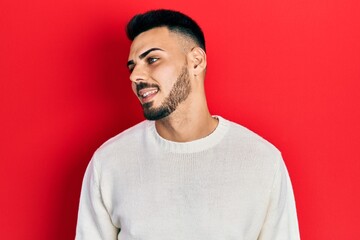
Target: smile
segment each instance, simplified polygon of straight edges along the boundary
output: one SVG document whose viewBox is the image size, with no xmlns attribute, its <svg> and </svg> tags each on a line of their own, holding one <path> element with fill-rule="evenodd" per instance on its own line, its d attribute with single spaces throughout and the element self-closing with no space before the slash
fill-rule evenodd
<svg viewBox="0 0 360 240">
<path fill-rule="evenodd" d="M 154 98 L 155 96 L 159 90 L 158 88 L 145 88 L 143 89 L 142 89 L 138 91 L 138 95 L 140 98 L 142 103 L 146 103 L 152 100 L 153 96 Z"/>
<path fill-rule="evenodd" d="M 153 90 L 143 93 L 145 94 L 139 95 L 143 98 L 145 98 L 150 95 L 153 94 L 157 93 L 159 91 L 156 89 L 154 90 Z"/>
</svg>

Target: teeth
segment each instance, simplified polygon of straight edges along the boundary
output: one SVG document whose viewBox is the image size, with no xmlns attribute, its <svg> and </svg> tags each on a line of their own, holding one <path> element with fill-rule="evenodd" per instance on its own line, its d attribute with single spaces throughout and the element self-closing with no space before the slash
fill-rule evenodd
<svg viewBox="0 0 360 240">
<path fill-rule="evenodd" d="M 149 95 L 157 92 L 157 90 L 154 90 L 147 92 L 142 95 L 143 98 L 147 97 Z"/>
</svg>

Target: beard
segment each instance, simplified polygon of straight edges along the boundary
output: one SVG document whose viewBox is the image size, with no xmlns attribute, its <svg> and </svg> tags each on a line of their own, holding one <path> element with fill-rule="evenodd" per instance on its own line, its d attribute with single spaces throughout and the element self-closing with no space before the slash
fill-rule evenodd
<svg viewBox="0 0 360 240">
<path fill-rule="evenodd" d="M 149 102 L 142 105 L 144 113 L 144 117 L 149 120 L 158 120 L 166 117 L 170 115 L 174 111 L 175 111 L 179 104 L 186 100 L 190 93 L 191 89 L 189 75 L 189 74 L 187 69 L 185 65 L 182 70 L 172 88 L 169 94 L 162 103 L 159 107 L 153 107 L 153 102 Z"/>
</svg>

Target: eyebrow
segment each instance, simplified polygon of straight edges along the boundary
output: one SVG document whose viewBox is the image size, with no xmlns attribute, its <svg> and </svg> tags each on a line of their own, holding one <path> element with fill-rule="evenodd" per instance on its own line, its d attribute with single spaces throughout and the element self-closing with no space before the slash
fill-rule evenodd
<svg viewBox="0 0 360 240">
<path fill-rule="evenodd" d="M 150 52 L 160 50 L 160 51 L 164 51 L 163 49 L 157 48 L 151 48 L 139 55 L 139 58 L 142 59 L 146 57 Z M 127 67 L 129 67 L 129 66 L 134 64 L 134 62 L 135 61 L 131 60 L 127 62 Z"/>
</svg>

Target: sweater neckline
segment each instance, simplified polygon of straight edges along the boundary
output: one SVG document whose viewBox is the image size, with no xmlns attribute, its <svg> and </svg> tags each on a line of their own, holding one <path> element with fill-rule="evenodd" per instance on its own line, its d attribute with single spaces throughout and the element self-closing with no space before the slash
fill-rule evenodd
<svg viewBox="0 0 360 240">
<path fill-rule="evenodd" d="M 155 121 L 147 121 L 147 127 L 150 133 L 160 147 L 170 152 L 181 153 L 191 153 L 204 151 L 213 147 L 220 142 L 225 135 L 229 127 L 229 121 L 225 119 L 220 116 L 214 116 L 219 120 L 217 126 L 214 131 L 207 136 L 199 139 L 187 142 L 178 142 L 172 141 L 165 139 L 159 135 L 156 129 L 155 125 Z"/>
</svg>

